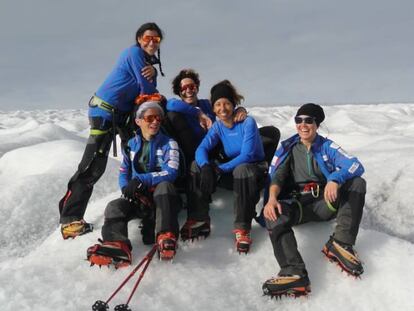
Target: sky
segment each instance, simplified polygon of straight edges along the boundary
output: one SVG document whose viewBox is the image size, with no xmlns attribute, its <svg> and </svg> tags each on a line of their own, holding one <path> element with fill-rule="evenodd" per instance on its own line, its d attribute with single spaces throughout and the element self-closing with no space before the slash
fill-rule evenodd
<svg viewBox="0 0 414 311">
<path fill-rule="evenodd" d="M 412 38 L 414 2 L 407 0 L 355 0 L 343 1 L 321 0 L 266 0 L 257 2 L 244 0 L 178 1 L 163 0 L 145 1 L 130 0 L 116 1 L 109 0 L 67 1 L 41 0 L 1 0 L 0 5 L 0 111 L 48 109 L 86 109 L 88 101 L 113 67 L 121 51 L 133 43 L 136 30 L 143 22 L 156 21 L 166 34 L 161 46 L 161 57 L 166 78 L 159 78 L 159 91 L 168 97 L 172 96 L 171 81 L 182 68 L 193 68 L 201 74 L 200 96 L 208 98 L 210 86 L 223 79 L 230 79 L 245 97 L 246 107 L 292 105 L 298 105 L 305 102 L 315 102 L 326 105 L 335 104 L 412 102 L 414 98 L 414 80 L 412 60 L 414 45 Z"/>
<path fill-rule="evenodd" d="M 332 139 L 349 153 L 357 156 L 364 166 L 368 191 L 361 225 L 355 247 L 364 264 L 364 274 L 358 279 L 351 278 L 323 257 L 321 250 L 334 228 L 335 221 L 305 224 L 294 228 L 300 251 L 306 264 L 313 290 L 308 298 L 273 300 L 262 296 L 261 284 L 279 271 L 266 230 L 254 223 L 252 230 L 253 243 L 249 255 L 239 255 L 235 249 L 233 237 L 232 193 L 221 189 L 214 195 L 211 207 L 212 233 L 208 239 L 185 243 L 180 242 L 174 262 L 170 263 L 153 260 L 130 304 L 132 310 L 209 311 L 213 310 L 244 311 L 287 311 L 300 310 L 343 311 L 360 310 L 365 311 L 414 310 L 413 290 L 414 268 L 413 202 L 414 166 L 412 158 L 414 147 L 414 103 L 409 104 L 343 105 L 324 107 L 326 118 L 319 129 L 319 133 Z M 64 194 L 68 180 L 76 169 L 84 149 L 88 133 L 88 123 L 85 110 L 40 110 L 30 111 L 0 112 L 0 305 L 2 311 L 22 311 L 89 310 L 96 300 L 107 300 L 115 290 L 150 249 L 142 244 L 137 219 L 129 222 L 129 234 L 133 247 L 132 267 L 117 270 L 90 266 L 86 259 L 86 250 L 100 238 L 105 206 L 112 200 L 120 196 L 117 179 L 121 157 L 110 157 L 105 173 L 96 185 L 84 218 L 96 226 L 93 232 L 72 240 L 63 240 L 60 233 L 58 209 L 58 201 Z M 261 126 L 273 124 L 279 128 L 284 140 L 295 132 L 293 117 L 297 109 L 293 106 L 269 107 L 251 107 L 250 113 Z M 118 304 L 125 303 L 138 277 L 139 272 L 110 303 L 110 311 Z M 184 209 L 179 215 L 180 226 L 184 224 L 187 215 Z M 259 202 L 257 212 L 263 205 Z"/>
</svg>

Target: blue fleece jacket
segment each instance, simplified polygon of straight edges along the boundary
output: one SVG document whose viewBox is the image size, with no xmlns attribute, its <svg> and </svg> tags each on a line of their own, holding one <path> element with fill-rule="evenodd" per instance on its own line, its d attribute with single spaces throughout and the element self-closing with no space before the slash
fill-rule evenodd
<svg viewBox="0 0 414 311">
<path fill-rule="evenodd" d="M 220 120 L 216 121 L 210 129 L 197 149 L 195 158 L 198 166 L 202 167 L 204 165 L 209 163 L 208 153 L 221 141 L 223 145 L 225 154 L 231 160 L 218 166 L 223 172 L 230 172 L 239 165 L 245 163 L 251 163 L 265 160 L 264 159 L 264 151 L 262 141 L 255 120 L 251 117 L 247 117 L 244 121 L 234 124 L 232 128 L 227 128 Z"/>
<path fill-rule="evenodd" d="M 152 83 L 142 76 L 141 72 L 142 68 L 146 66 L 144 51 L 138 46 L 134 45 L 124 50 L 119 57 L 115 66 L 103 83 L 97 90 L 95 95 L 101 99 L 114 107 L 121 112 L 129 112 L 133 110 L 135 98 L 140 94 L 148 94 L 157 93 L 156 84 L 156 77 L 153 77 L 153 81 Z M 108 112 L 98 107 L 89 107 L 89 116 L 93 117 L 99 116 L 111 121 L 111 114 Z"/>
</svg>

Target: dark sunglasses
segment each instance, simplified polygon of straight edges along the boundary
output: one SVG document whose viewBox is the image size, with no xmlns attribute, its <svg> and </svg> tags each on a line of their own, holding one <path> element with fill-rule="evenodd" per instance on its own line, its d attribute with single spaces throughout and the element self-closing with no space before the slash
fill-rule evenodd
<svg viewBox="0 0 414 311">
<path fill-rule="evenodd" d="M 181 87 L 181 91 L 183 92 L 187 90 L 194 91 L 198 88 L 197 87 L 196 84 L 190 83 L 182 86 Z"/>
<path fill-rule="evenodd" d="M 303 122 L 306 124 L 313 124 L 315 120 L 315 118 L 311 117 L 302 117 L 296 116 L 294 119 L 296 124 L 301 124 Z"/>
<path fill-rule="evenodd" d="M 147 122 L 150 123 L 154 122 L 155 119 L 158 122 L 160 122 L 164 119 L 161 116 L 157 115 L 145 115 L 147 116 L 143 116 L 142 119 L 143 119 Z"/>
</svg>

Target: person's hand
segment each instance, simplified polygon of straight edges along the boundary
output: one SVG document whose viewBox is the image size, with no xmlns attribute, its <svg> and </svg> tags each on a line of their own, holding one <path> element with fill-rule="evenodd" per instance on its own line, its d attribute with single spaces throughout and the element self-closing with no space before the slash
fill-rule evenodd
<svg viewBox="0 0 414 311">
<path fill-rule="evenodd" d="M 142 76 L 148 80 L 149 82 L 153 82 L 153 77 L 154 77 L 156 73 L 156 69 L 151 65 L 146 65 L 148 66 L 143 67 L 141 71 Z"/>
<path fill-rule="evenodd" d="M 266 205 L 265 205 L 263 213 L 265 218 L 270 220 L 272 221 L 276 221 L 278 217 L 278 215 L 281 215 L 282 213 L 282 206 L 278 200 L 274 198 L 269 198 L 269 199 Z M 276 212 L 277 209 L 277 214 Z"/>
<path fill-rule="evenodd" d="M 329 181 L 326 185 L 324 191 L 324 200 L 330 203 L 334 203 L 337 199 L 338 195 L 339 184 L 333 181 Z"/>
<path fill-rule="evenodd" d="M 136 198 L 136 194 L 137 194 L 141 193 L 144 189 L 142 182 L 139 179 L 135 178 L 134 178 L 129 181 L 129 183 L 123 188 L 122 189 L 122 193 L 126 199 L 127 198 L 129 200 L 135 200 Z"/>
<path fill-rule="evenodd" d="M 244 121 L 247 117 L 247 110 L 243 107 L 239 107 L 235 110 L 233 120 L 235 123 Z"/>
<path fill-rule="evenodd" d="M 200 173 L 200 189 L 205 195 L 209 195 L 215 192 L 217 180 L 217 176 L 215 171 L 212 165 L 208 164 L 206 164 L 201 168 Z"/>
<path fill-rule="evenodd" d="M 200 126 L 206 130 L 210 129 L 213 123 L 211 119 L 205 114 L 202 112 L 200 112 L 199 116 L 199 120 Z"/>
</svg>

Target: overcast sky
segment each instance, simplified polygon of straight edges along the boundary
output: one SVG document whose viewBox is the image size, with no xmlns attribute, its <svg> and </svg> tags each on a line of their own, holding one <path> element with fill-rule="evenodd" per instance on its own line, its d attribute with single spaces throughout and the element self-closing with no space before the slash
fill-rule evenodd
<svg viewBox="0 0 414 311">
<path fill-rule="evenodd" d="M 161 56 L 166 77 L 159 79 L 159 90 L 168 97 L 172 96 L 170 82 L 180 69 L 191 67 L 200 73 L 202 82 L 201 97 L 208 97 L 210 87 L 217 81 L 227 78 L 234 82 L 246 99 L 245 106 L 262 106 L 296 104 L 312 101 L 323 104 L 338 103 L 414 102 L 414 43 L 413 39 L 414 19 L 414 0 L 351 0 L 345 1 L 323 0 L 271 0 L 255 1 L 233 0 L 165 0 L 161 1 L 115 0 L 0 0 L 0 110 L 86 108 L 87 102 L 109 73 L 121 51 L 133 43 L 136 30 L 143 22 L 156 21 L 164 31 L 166 37 L 161 46 Z"/>
</svg>

